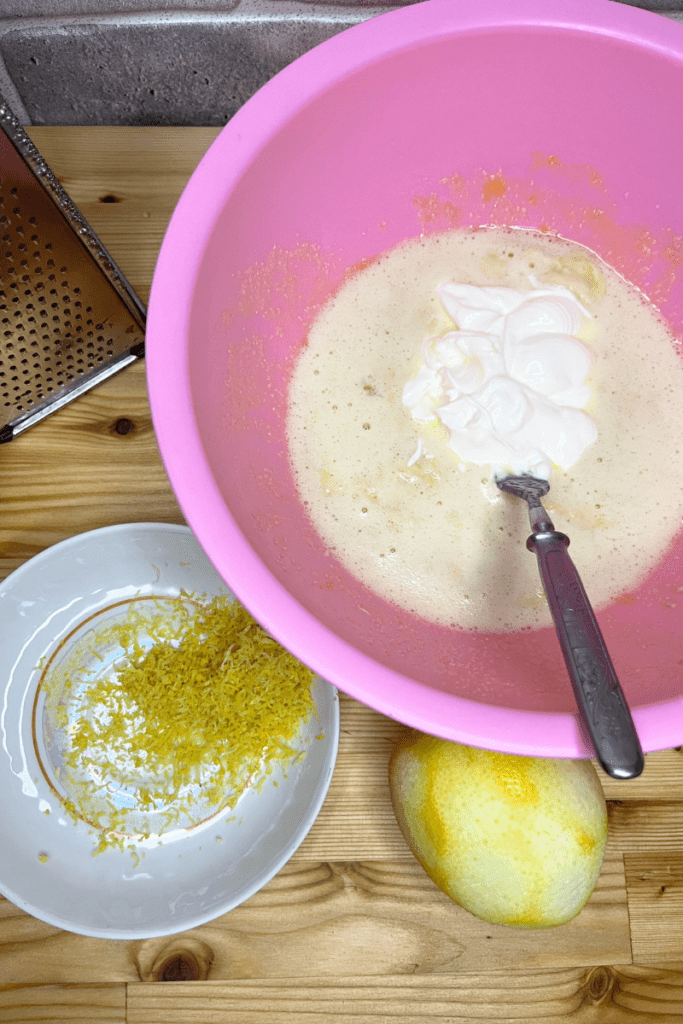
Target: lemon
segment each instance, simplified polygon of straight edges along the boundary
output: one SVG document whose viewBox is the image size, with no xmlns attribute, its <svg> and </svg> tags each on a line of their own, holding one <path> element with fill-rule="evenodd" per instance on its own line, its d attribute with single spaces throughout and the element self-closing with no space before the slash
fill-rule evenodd
<svg viewBox="0 0 683 1024">
<path fill-rule="evenodd" d="M 496 753 L 412 732 L 397 744 L 390 762 L 389 774 L 392 799 L 398 823 L 414 855 L 435 883 L 463 907 L 486 922 L 528 928 L 548 928 L 566 923 L 578 914 L 592 893 L 602 864 L 607 835 L 606 805 L 600 782 L 591 761 L 537 758 Z"/>
</svg>

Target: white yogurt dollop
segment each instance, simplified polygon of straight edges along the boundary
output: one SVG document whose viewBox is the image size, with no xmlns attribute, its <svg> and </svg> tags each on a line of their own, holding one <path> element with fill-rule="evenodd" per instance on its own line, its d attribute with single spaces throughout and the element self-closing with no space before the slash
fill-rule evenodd
<svg viewBox="0 0 683 1024">
<path fill-rule="evenodd" d="M 528 473 L 548 480 L 554 463 L 566 471 L 598 437 L 595 424 L 583 410 L 590 396 L 586 381 L 592 360 L 588 349 L 574 336 L 590 316 L 570 291 L 561 286 L 551 286 L 524 292 L 509 288 L 446 283 L 437 289 L 442 305 L 460 329 L 426 339 L 421 348 L 421 364 L 416 376 L 405 385 L 402 399 L 416 421 L 427 424 L 438 417 L 449 432 L 449 445 L 463 461 L 492 467 L 492 473 Z"/>
</svg>

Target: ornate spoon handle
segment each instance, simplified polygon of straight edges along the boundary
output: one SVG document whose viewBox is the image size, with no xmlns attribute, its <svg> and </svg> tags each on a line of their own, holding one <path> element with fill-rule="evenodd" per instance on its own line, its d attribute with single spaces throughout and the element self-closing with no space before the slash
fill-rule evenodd
<svg viewBox="0 0 683 1024">
<path fill-rule="evenodd" d="M 540 530 L 528 538 L 527 547 L 536 553 L 539 569 L 562 651 L 578 704 L 581 708 L 599 761 L 608 775 L 621 779 L 637 777 L 643 770 L 644 758 L 633 720 L 593 611 L 579 575 L 567 550 L 569 540 L 567 536 L 554 530 L 546 516 Z"/>
</svg>

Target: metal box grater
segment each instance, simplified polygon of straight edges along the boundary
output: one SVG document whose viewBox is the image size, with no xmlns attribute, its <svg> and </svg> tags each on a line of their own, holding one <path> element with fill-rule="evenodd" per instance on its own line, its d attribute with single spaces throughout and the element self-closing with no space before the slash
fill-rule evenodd
<svg viewBox="0 0 683 1024">
<path fill-rule="evenodd" d="M 0 442 L 4 443 L 143 355 L 145 308 L 82 215 L 42 159 L 35 146 L 0 96 Z"/>
</svg>

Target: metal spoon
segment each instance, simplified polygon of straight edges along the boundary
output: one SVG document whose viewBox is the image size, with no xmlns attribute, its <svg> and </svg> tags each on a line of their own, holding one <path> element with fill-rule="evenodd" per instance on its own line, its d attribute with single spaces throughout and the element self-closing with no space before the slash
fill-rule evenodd
<svg viewBox="0 0 683 1024">
<path fill-rule="evenodd" d="M 640 776 L 644 766 L 643 754 L 631 715 L 593 611 L 578 573 L 567 551 L 570 539 L 564 534 L 556 531 L 540 500 L 549 490 L 549 482 L 529 475 L 503 477 L 495 481 L 501 490 L 527 501 L 532 534 L 527 541 L 527 548 L 536 553 L 540 573 L 562 651 L 578 705 L 582 711 L 597 757 L 606 773 L 614 778 L 625 779 Z"/>
</svg>

